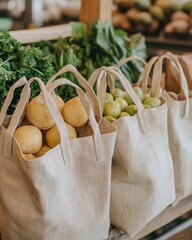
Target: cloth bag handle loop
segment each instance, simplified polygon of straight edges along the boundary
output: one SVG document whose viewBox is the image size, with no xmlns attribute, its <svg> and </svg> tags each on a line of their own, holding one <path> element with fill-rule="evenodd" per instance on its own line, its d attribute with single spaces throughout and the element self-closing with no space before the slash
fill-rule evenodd
<svg viewBox="0 0 192 240">
<path fill-rule="evenodd" d="M 95 147 L 96 149 L 97 161 L 103 161 L 104 159 L 103 147 L 102 144 L 101 135 L 100 131 L 99 126 L 95 118 L 94 112 L 90 103 L 91 100 L 92 102 L 92 99 L 88 98 L 86 94 L 83 92 L 81 88 L 80 88 L 75 84 L 68 80 L 64 78 L 60 78 L 56 80 L 50 85 L 48 90 L 51 92 L 55 90 L 54 89 L 62 85 L 69 85 L 75 88 L 85 109 L 88 115 L 91 127 L 92 127 L 94 140 Z M 92 96 L 95 98 L 95 95 Z"/>
<path fill-rule="evenodd" d="M 151 90 L 153 96 L 159 97 L 160 93 L 160 87 L 162 76 L 163 61 L 166 59 L 168 59 L 171 61 L 173 68 L 172 70 L 174 70 L 174 75 L 175 75 L 177 80 L 180 85 L 181 89 L 181 93 L 184 97 L 186 101 L 185 104 L 185 110 L 183 116 L 188 116 L 189 112 L 189 105 L 188 90 L 188 86 L 186 78 L 181 66 L 178 60 L 174 55 L 169 52 L 165 53 L 167 54 L 161 56 L 154 66 L 153 77 L 155 80 L 156 81 L 152 81 L 152 85 Z"/>
<path fill-rule="evenodd" d="M 3 105 L 0 112 L 0 126 L 2 126 L 3 122 L 5 119 L 5 117 L 7 113 L 8 107 L 10 106 L 11 102 L 13 99 L 15 89 L 20 87 L 27 83 L 27 81 L 26 77 L 23 77 L 21 78 L 11 86 L 8 92 L 7 96 Z"/>
<path fill-rule="evenodd" d="M 140 77 L 138 81 L 137 86 L 141 86 L 142 89 L 145 94 L 148 90 L 148 87 L 150 78 L 149 76 L 152 70 L 155 63 L 158 59 L 160 57 L 155 56 L 151 58 L 145 66 L 144 70 Z"/>
<path fill-rule="evenodd" d="M 147 64 L 146 61 L 145 61 L 141 58 L 135 55 L 134 56 L 130 56 L 126 58 L 125 58 L 118 62 L 120 63 L 116 64 L 117 69 L 118 68 L 127 63 L 131 61 L 138 61 L 144 66 Z"/>
<path fill-rule="evenodd" d="M 100 107 L 100 105 L 97 98 L 96 97 L 94 92 L 92 88 L 85 78 L 83 77 L 73 65 L 69 64 L 68 64 L 62 68 L 55 74 L 49 79 L 46 85 L 47 89 L 49 89 L 49 87 L 56 78 L 61 75 L 65 73 L 69 72 L 73 73 L 75 77 L 78 82 L 83 88 L 86 91 L 87 95 L 91 100 L 93 104 L 94 108 L 95 116 L 97 120 L 98 123 L 100 123 L 102 118 L 102 111 Z"/>
</svg>

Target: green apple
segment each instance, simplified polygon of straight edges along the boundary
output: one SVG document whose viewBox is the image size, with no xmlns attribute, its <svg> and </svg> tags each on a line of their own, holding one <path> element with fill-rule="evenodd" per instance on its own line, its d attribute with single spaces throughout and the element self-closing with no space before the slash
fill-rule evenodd
<svg viewBox="0 0 192 240">
<path fill-rule="evenodd" d="M 146 104 L 143 104 L 144 108 L 147 109 L 151 108 L 151 106 Z"/>
<path fill-rule="evenodd" d="M 121 112 L 121 107 L 119 103 L 115 101 L 110 102 L 106 103 L 105 102 L 103 112 L 103 116 L 111 116 L 115 118 L 118 118 Z"/>
<path fill-rule="evenodd" d="M 122 98 L 123 96 L 123 91 L 121 89 L 117 88 L 116 87 L 112 94 L 115 100 L 117 98 Z"/>
<path fill-rule="evenodd" d="M 143 94 L 144 96 L 143 91 L 140 87 L 135 86 L 134 88 L 133 86 L 133 89 L 137 95 L 140 99 L 142 102 L 143 98 Z"/>
<path fill-rule="evenodd" d="M 120 115 L 119 118 L 127 116 L 130 116 L 128 112 L 123 111 L 123 113 L 122 111 Z"/>
<path fill-rule="evenodd" d="M 104 116 L 104 118 L 108 121 L 112 123 L 113 122 L 117 119 L 111 116 Z"/>
<path fill-rule="evenodd" d="M 148 93 L 144 94 L 143 97 L 142 102 L 143 102 L 148 98 L 150 97 L 150 94 Z"/>
<path fill-rule="evenodd" d="M 135 105 L 128 105 L 125 110 L 130 116 L 132 116 L 136 114 L 137 112 L 137 106 Z"/>
<path fill-rule="evenodd" d="M 107 93 L 105 95 L 105 103 L 110 102 L 112 102 L 114 99 L 112 95 L 113 94 Z"/>
<path fill-rule="evenodd" d="M 124 111 L 125 109 L 128 105 L 126 101 L 122 98 L 116 98 L 115 101 L 119 103 L 121 107 L 121 111 Z"/>
<path fill-rule="evenodd" d="M 152 108 L 157 107 L 161 105 L 161 100 L 158 98 L 154 97 L 150 97 L 146 99 L 143 103 L 143 105 L 150 105 L 151 107 Z"/>
<path fill-rule="evenodd" d="M 128 104 L 129 105 L 135 104 L 134 103 L 129 94 L 127 93 L 124 97 L 124 99 Z"/>
</svg>

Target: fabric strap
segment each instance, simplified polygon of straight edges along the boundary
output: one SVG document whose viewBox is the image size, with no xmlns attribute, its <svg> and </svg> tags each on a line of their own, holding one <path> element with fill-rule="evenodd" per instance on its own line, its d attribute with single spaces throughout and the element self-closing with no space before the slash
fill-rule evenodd
<svg viewBox="0 0 192 240">
<path fill-rule="evenodd" d="M 85 90 L 89 99 L 92 101 L 94 109 L 96 119 L 99 124 L 102 118 L 102 111 L 94 92 L 92 88 L 85 79 L 78 71 L 73 65 L 69 64 L 68 64 L 61 69 L 49 79 L 46 85 L 47 89 L 49 89 L 50 84 L 59 76 L 65 73 L 69 72 L 73 73 L 75 77 L 78 82 Z"/>
<path fill-rule="evenodd" d="M 171 66 L 174 66 L 174 74 L 179 81 L 179 84 L 181 88 L 181 92 L 183 95 L 186 101 L 184 114 L 183 117 L 186 116 L 188 116 L 189 112 L 189 105 L 188 90 L 188 86 L 187 81 L 181 66 L 178 60 L 174 55 L 169 52 L 168 52 L 164 55 L 162 55 L 156 63 L 154 67 L 153 76 L 154 81 L 152 81 L 151 91 L 153 96 L 159 97 L 159 91 L 162 77 L 163 67 L 163 62 L 165 59 L 169 59 L 173 65 Z"/>
<path fill-rule="evenodd" d="M 4 103 L 1 109 L 0 116 L 0 126 L 2 125 L 4 120 L 7 113 L 8 108 L 10 105 L 13 99 L 15 89 L 22 86 L 27 83 L 27 79 L 24 77 L 21 78 L 10 87 L 12 88 L 10 88 Z"/>
</svg>

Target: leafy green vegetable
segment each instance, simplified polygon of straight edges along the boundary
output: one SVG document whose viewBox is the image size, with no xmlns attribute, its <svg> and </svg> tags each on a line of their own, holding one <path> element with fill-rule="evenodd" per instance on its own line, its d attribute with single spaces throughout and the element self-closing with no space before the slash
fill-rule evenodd
<svg viewBox="0 0 192 240">
<path fill-rule="evenodd" d="M 28 79 L 32 77 L 39 77 L 46 83 L 50 76 L 59 70 L 64 66 L 69 63 L 75 66 L 86 79 L 88 79 L 91 73 L 97 68 L 104 66 L 111 66 L 115 65 L 124 58 L 132 55 L 136 55 L 146 59 L 146 50 L 145 39 L 140 33 L 128 36 L 126 32 L 114 28 L 111 22 L 103 23 L 96 21 L 88 33 L 86 25 L 82 23 L 72 23 L 72 36 L 65 38 L 59 38 L 56 42 L 43 41 L 30 45 L 23 45 L 6 32 L 0 32 L 0 109 L 4 101 L 10 86 L 21 77 L 24 76 Z M 143 68 L 140 64 L 135 61 L 122 66 L 121 69 L 131 83 L 136 82 Z M 70 98 L 76 95 L 76 92 L 71 86 L 62 86 L 56 92 L 66 101 Z M 19 95 L 19 91 L 18 89 L 8 113 L 12 113 L 18 101 Z M 32 97 L 36 96 L 40 92 L 36 84 L 32 84 Z M 63 74 L 63 76 L 78 84 L 72 73 Z"/>
<path fill-rule="evenodd" d="M 21 77 L 26 76 L 27 79 L 34 77 L 39 77 L 46 82 L 49 78 L 55 71 L 52 60 L 52 57 L 48 55 L 46 57 L 40 48 L 27 45 L 28 46 L 23 46 L 22 44 L 12 37 L 6 32 L 1 32 L 0 35 L 0 109 L 4 101 L 8 91 L 11 85 L 15 82 Z M 9 109 L 9 113 L 12 113 L 17 103 L 19 98 L 19 94 L 20 90 L 17 90 L 10 108 Z M 34 83 L 32 86 L 32 97 L 37 95 L 40 92 Z"/>
<path fill-rule="evenodd" d="M 85 24 L 81 23 L 72 23 L 72 36 L 65 38 L 60 38 L 50 46 L 50 42 L 40 42 L 34 45 L 40 47 L 44 51 L 52 55 L 53 60 L 56 70 L 62 68 L 65 64 L 70 63 L 75 66 L 86 79 L 88 79 L 92 72 L 97 68 L 104 66 L 114 66 L 121 60 L 129 56 L 134 55 L 140 56 L 141 58 L 146 59 L 146 48 L 144 36 L 140 33 L 128 36 L 127 33 L 119 29 L 116 30 L 110 22 L 102 23 L 97 21 L 93 25 L 88 35 L 88 32 Z M 140 63 L 135 61 L 124 65 L 121 68 L 122 71 L 129 80 L 132 83 L 136 82 L 143 69 Z M 71 87 L 66 86 L 59 89 L 57 93 L 62 96 L 65 101 L 77 94 Z M 72 74 L 66 74 L 62 76 L 68 77 L 73 82 L 77 83 Z"/>
</svg>

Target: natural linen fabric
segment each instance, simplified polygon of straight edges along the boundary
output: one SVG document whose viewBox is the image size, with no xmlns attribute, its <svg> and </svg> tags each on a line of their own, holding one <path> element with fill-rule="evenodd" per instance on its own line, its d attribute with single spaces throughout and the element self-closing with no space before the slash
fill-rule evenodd
<svg viewBox="0 0 192 240">
<path fill-rule="evenodd" d="M 12 117 L 10 124 L 8 128 L 0 126 L 0 224 L 0 228 L 2 240 L 99 240 L 107 238 L 110 223 L 109 218 L 109 207 L 111 183 L 111 160 L 113 152 L 116 134 L 116 128 L 102 119 L 100 125 L 97 124 L 86 95 L 75 85 L 66 80 L 61 83 L 66 84 L 70 84 L 77 89 L 85 106 L 89 116 L 89 120 L 94 132 L 92 136 L 68 140 L 66 128 L 61 116 L 56 107 L 52 98 L 41 81 L 36 78 L 41 88 L 42 96 L 59 130 L 61 139 L 61 143 L 46 153 L 45 155 L 34 160 L 25 160 L 22 155 L 16 139 L 12 135 L 17 123 L 24 111 L 29 94 L 29 85 L 34 79 L 29 80 L 23 90 L 20 101 Z"/>
<path fill-rule="evenodd" d="M 112 187 L 111 194 L 110 217 L 112 224 L 122 229 L 132 236 L 136 235 L 143 227 L 159 214 L 174 201 L 175 197 L 174 185 L 173 168 L 172 160 L 169 148 L 167 128 L 167 105 L 162 98 L 162 105 L 156 108 L 144 109 L 143 105 L 133 90 L 128 81 L 119 70 L 110 67 L 101 69 L 107 72 L 111 79 L 118 78 L 126 91 L 131 97 L 137 107 L 138 111 L 136 115 L 123 117 L 116 120 L 112 123 L 117 127 L 117 136 L 113 158 L 112 169 Z M 93 77 L 100 75 L 95 72 L 92 76 L 91 83 L 94 83 Z M 105 75 L 101 81 L 106 80 Z"/>
<path fill-rule="evenodd" d="M 154 68 L 156 82 L 153 86 L 152 91 L 154 91 L 154 95 L 158 95 L 158 89 L 161 81 L 162 65 L 164 59 L 169 59 L 171 62 L 172 69 L 174 72 L 175 79 L 179 85 L 181 89 L 181 95 L 183 96 L 183 100 L 176 100 L 172 98 L 166 90 L 163 91 L 163 95 L 166 99 L 168 107 L 168 124 L 169 144 L 173 160 L 175 181 L 176 199 L 173 205 L 175 205 L 181 200 L 192 194 L 192 182 L 191 178 L 192 170 L 192 99 L 188 95 L 188 87 L 186 79 L 183 70 L 176 57 L 172 53 L 167 53 L 166 55 L 161 57 L 159 61 Z"/>
</svg>

